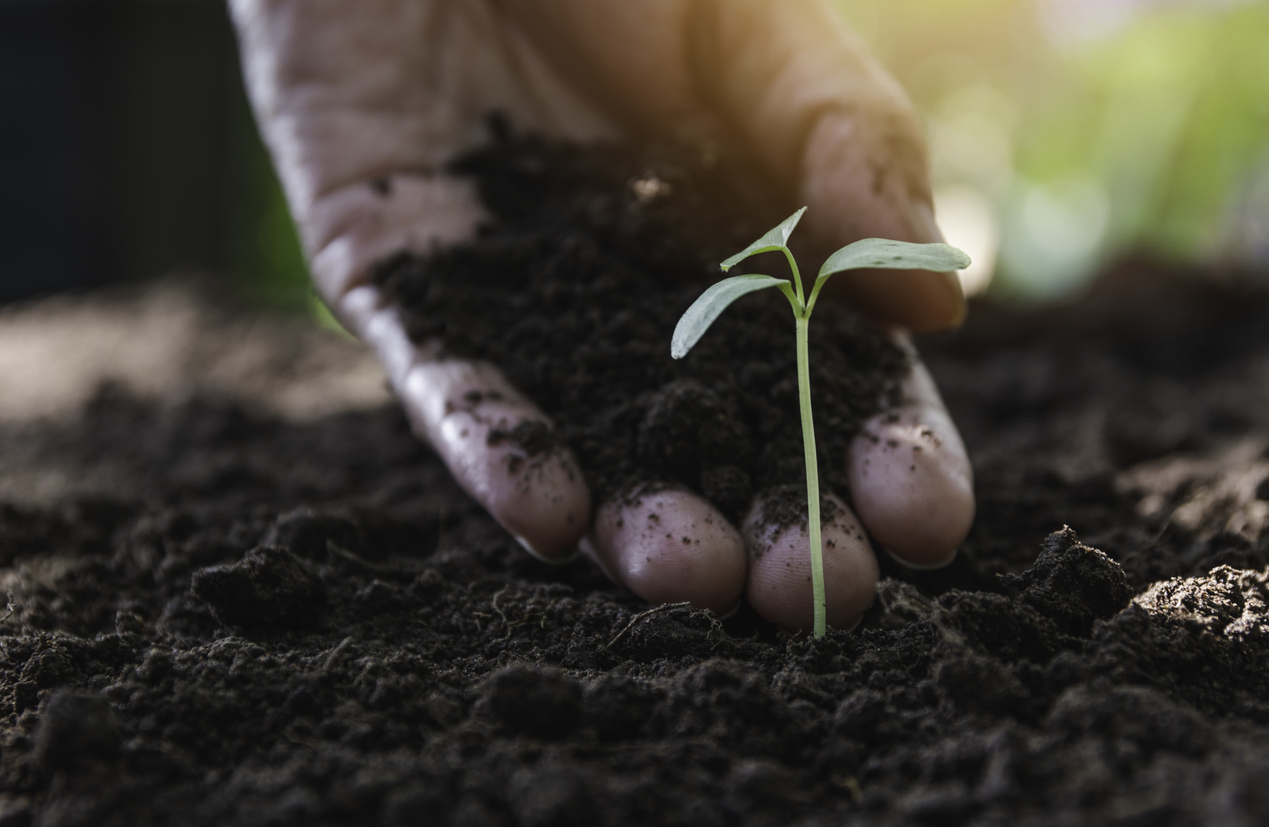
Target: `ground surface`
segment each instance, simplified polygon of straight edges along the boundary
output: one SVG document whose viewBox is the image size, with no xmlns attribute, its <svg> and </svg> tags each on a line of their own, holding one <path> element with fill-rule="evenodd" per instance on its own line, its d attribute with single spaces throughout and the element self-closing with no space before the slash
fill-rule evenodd
<svg viewBox="0 0 1269 827">
<path fill-rule="evenodd" d="M 24 346 L 39 359 L 71 358 L 54 345 L 95 318 L 134 318 L 162 362 L 139 371 L 82 343 L 78 391 L 49 391 L 38 372 L 0 364 L 3 391 L 46 404 L 9 404 L 0 427 L 0 587 L 11 594 L 0 624 L 0 825 L 274 824 L 497 825 L 610 824 L 1258 824 L 1269 809 L 1269 329 L 1265 294 L 1188 273 L 1125 265 L 1080 304 L 1028 316 L 977 307 L 966 330 L 923 347 L 975 461 L 980 516 L 956 564 L 940 574 L 911 576 L 887 567 L 877 605 L 857 631 L 817 642 L 777 631 L 745 610 L 725 622 L 680 606 L 656 611 L 610 585 L 584 560 L 557 569 L 536 563 L 461 494 L 383 396 L 374 366 L 349 343 L 284 321 L 228 310 L 181 286 L 162 294 L 191 314 L 178 331 L 150 323 L 172 311 L 151 294 L 93 297 L 4 313 L 0 331 L 28 330 Z M 147 382 L 169 368 L 181 382 Z M 311 393 L 330 407 L 305 411 Z"/>
</svg>

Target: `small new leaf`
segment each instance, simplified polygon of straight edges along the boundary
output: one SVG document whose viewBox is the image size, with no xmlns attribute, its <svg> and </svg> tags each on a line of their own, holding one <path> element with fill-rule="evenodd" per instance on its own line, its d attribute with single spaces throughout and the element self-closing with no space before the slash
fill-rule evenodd
<svg viewBox="0 0 1269 827">
<path fill-rule="evenodd" d="M 956 248 L 940 243 L 918 244 L 879 238 L 872 238 L 859 241 L 840 249 L 831 255 L 820 269 L 817 281 L 840 271 L 860 268 L 917 269 L 946 272 L 963 269 L 971 263 L 970 257 Z"/>
<path fill-rule="evenodd" d="M 742 251 L 730 257 L 721 263 L 721 270 L 726 271 L 739 262 L 753 255 L 786 247 L 788 239 L 805 211 L 807 207 L 803 207 L 777 226 L 773 228 Z"/>
<path fill-rule="evenodd" d="M 730 277 L 716 283 L 703 292 L 681 317 L 672 336 L 671 354 L 674 359 L 681 359 L 686 355 L 727 307 L 742 296 L 762 289 L 789 284 L 784 280 L 764 275 L 753 274 Z"/>
</svg>

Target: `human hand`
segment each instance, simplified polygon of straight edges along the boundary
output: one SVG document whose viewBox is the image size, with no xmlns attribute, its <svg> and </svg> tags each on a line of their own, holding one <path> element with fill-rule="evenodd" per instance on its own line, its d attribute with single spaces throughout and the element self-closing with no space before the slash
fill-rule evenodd
<svg viewBox="0 0 1269 827">
<path fill-rule="evenodd" d="M 613 578 L 651 602 L 687 601 L 723 611 L 745 593 L 761 614 L 786 627 L 810 628 L 809 540 L 797 525 L 763 538 L 758 504 L 737 528 L 694 493 L 672 490 L 646 496 L 635 504 L 601 503 L 592 524 L 590 494 L 572 456 L 564 450 L 516 475 L 507 473 L 513 445 L 488 443 L 490 431 L 546 417 L 491 365 L 439 358 L 440 343 L 411 343 L 396 311 L 368 281 L 374 264 L 401 250 L 422 254 L 470 239 L 486 216 L 471 185 L 444 173 L 446 162 L 483 141 L 486 114 L 499 110 L 519 130 L 578 140 L 647 136 L 687 129 L 729 135 L 759 163 L 781 198 L 810 206 L 804 225 L 826 250 L 869 235 L 915 241 L 937 241 L 919 126 L 900 90 L 862 52 L 839 20 L 819 0 L 619 3 L 584 0 L 515 3 L 427 0 L 233 0 L 249 90 L 306 247 L 318 290 L 344 324 L 376 351 L 417 432 L 432 444 L 461 485 L 532 552 L 545 560 L 565 558 L 580 542 Z M 873 600 L 878 565 L 855 517 L 881 546 L 909 565 L 936 566 L 950 559 L 973 519 L 972 481 L 965 451 L 925 369 L 914 361 L 900 407 L 869 421 L 847 457 L 854 513 L 839 501 L 838 517 L 823 527 L 830 626 L 851 625 Z M 951 274 L 892 272 L 834 280 L 841 296 L 879 320 L 928 331 L 958 322 L 964 311 L 959 286 Z M 689 546 L 661 541 L 667 533 L 702 540 Z M 751 563 L 745 545 L 769 549 Z M 659 531 L 646 530 L 655 513 Z"/>
</svg>

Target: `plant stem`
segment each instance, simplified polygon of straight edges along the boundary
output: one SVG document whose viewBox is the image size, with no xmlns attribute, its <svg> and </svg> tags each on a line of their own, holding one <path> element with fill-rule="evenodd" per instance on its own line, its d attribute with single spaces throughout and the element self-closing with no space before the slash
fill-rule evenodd
<svg viewBox="0 0 1269 827">
<path fill-rule="evenodd" d="M 810 391 L 808 330 L 809 324 L 809 312 L 803 311 L 796 318 L 797 361 L 800 413 L 804 445 L 807 488 L 808 519 L 814 611 L 814 638 L 822 638 L 826 632 L 826 604 L 821 535 L 819 478 Z"/>
<path fill-rule="evenodd" d="M 788 247 L 781 248 L 789 264 L 792 274 L 792 283 L 796 292 L 797 300 L 797 305 L 804 309 L 806 308 L 801 276 L 795 259 Z M 809 319 L 809 312 L 806 317 Z"/>
</svg>

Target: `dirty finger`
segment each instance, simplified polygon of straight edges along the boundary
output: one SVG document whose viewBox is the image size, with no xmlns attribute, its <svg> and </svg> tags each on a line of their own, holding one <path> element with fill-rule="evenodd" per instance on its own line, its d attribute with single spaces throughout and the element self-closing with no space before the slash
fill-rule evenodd
<svg viewBox="0 0 1269 827">
<path fill-rule="evenodd" d="M 901 384 L 902 403 L 868 420 L 852 443 L 847 462 L 850 488 L 856 513 L 879 546 L 904 565 L 915 568 L 939 568 L 951 562 L 970 529 L 975 513 L 972 469 L 962 441 L 929 374 L 906 339 L 897 342 L 910 352 L 911 371 Z"/>
<path fill-rule="evenodd" d="M 590 493 L 573 453 L 557 440 L 551 421 L 491 364 L 441 357 L 439 342 L 417 345 L 409 340 L 395 307 L 384 303 L 377 287 L 363 286 L 352 289 L 340 303 L 340 314 L 379 356 L 416 432 L 430 443 L 449 468 L 456 481 L 531 553 L 544 560 L 555 561 L 569 558 L 589 525 Z"/>
<path fill-rule="evenodd" d="M 683 489 L 667 489 L 615 498 L 600 508 L 583 548 L 604 570 L 609 577 L 652 604 L 688 602 L 695 606 L 724 613 L 735 607 L 744 589 L 746 564 L 743 540 L 733 526 L 704 499 Z"/>
<path fill-rule="evenodd" d="M 749 602 L 760 615 L 784 628 L 808 631 L 813 628 L 814 612 L 805 488 L 790 485 L 758 497 L 741 525 L 750 562 L 746 593 Z M 874 601 L 879 572 L 875 556 L 859 522 L 848 506 L 833 493 L 821 497 L 821 527 L 828 626 L 838 629 L 851 629 Z"/>
</svg>

